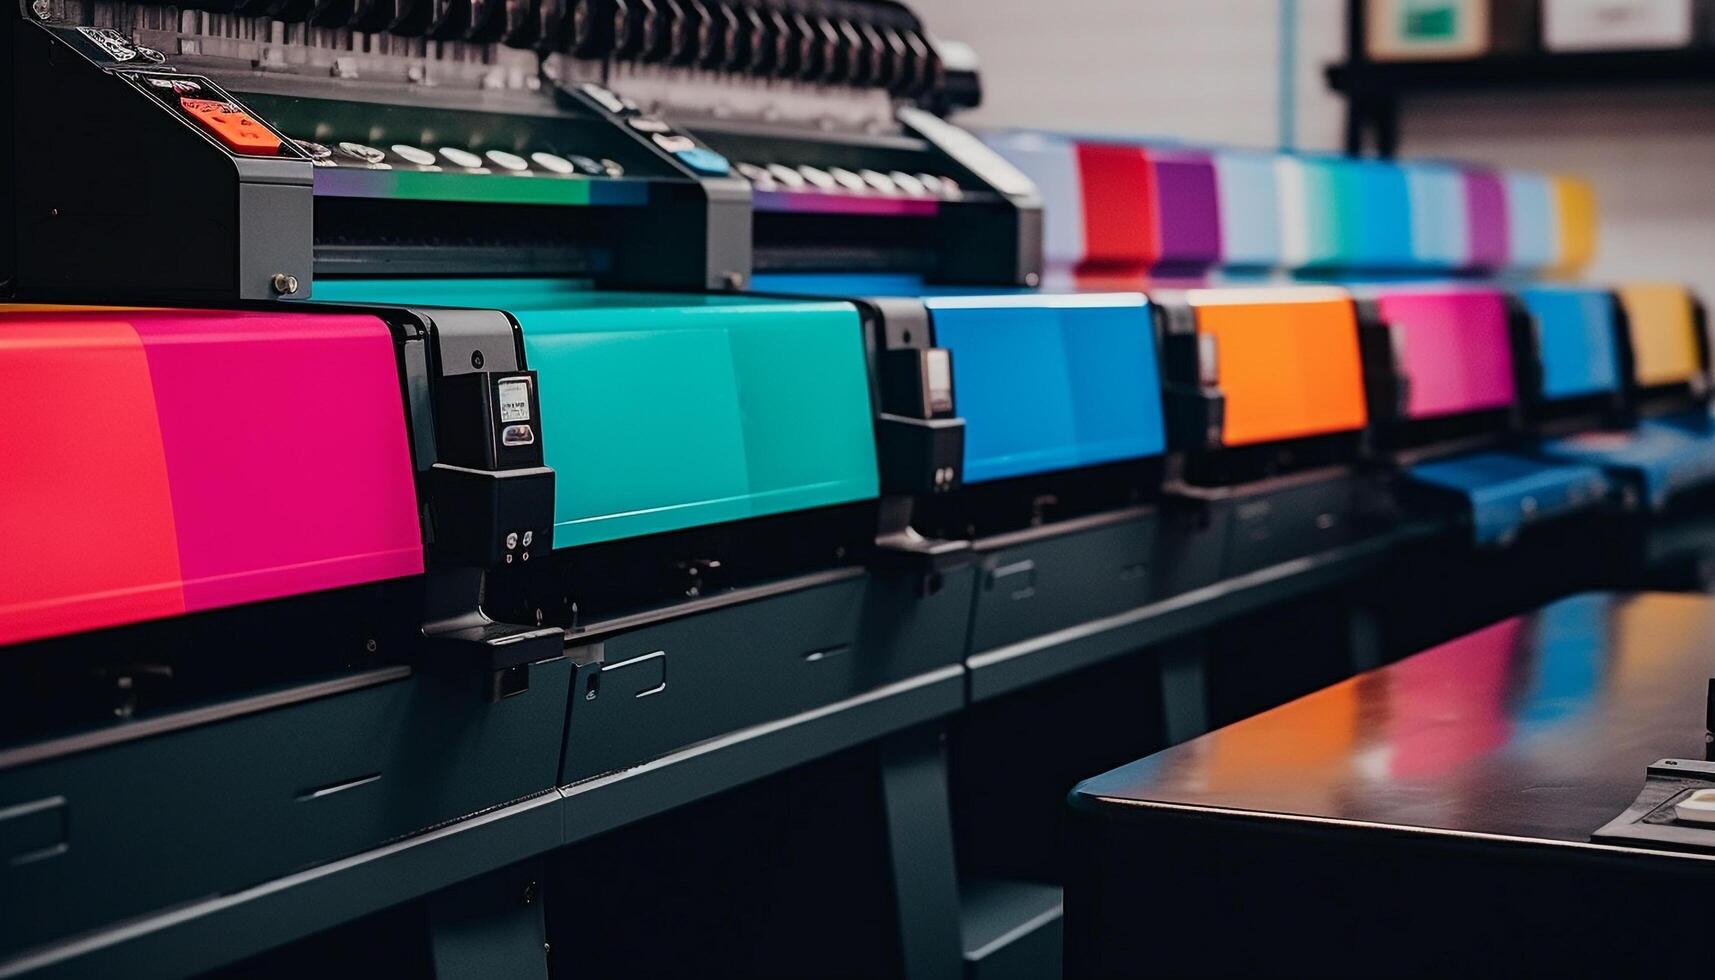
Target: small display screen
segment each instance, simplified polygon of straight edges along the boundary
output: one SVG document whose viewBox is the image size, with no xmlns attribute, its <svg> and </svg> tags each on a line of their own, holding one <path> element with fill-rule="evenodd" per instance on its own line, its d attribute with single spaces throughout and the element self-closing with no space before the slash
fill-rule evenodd
<svg viewBox="0 0 1715 980">
<path fill-rule="evenodd" d="M 530 421 L 529 381 L 525 380 L 506 380 L 498 384 L 500 422 L 505 423 Z"/>
<path fill-rule="evenodd" d="M 926 364 L 929 409 L 932 415 L 950 414 L 954 410 L 952 394 L 952 373 L 949 352 L 944 349 L 937 348 L 927 351 Z"/>
</svg>

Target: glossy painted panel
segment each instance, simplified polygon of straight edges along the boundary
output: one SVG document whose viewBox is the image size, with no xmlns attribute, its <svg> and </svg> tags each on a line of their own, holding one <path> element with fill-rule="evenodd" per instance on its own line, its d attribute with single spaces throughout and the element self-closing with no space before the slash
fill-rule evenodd
<svg viewBox="0 0 1715 980">
<path fill-rule="evenodd" d="M 964 480 L 972 483 L 1156 455 L 1165 450 L 1158 363 L 1148 303 L 1140 293 L 1068 293 L 928 287 L 914 277 L 879 275 L 774 275 L 754 278 L 754 288 L 795 294 L 914 298 L 923 301 L 931 313 L 938 344 L 952 351 L 957 410 L 966 423 Z"/>
<path fill-rule="evenodd" d="M 74 316 L 0 316 L 0 425 L 0 450 L 8 462 L 0 470 L 0 577 L 7 584 L 0 602 L 0 644 L 182 613 L 185 607 L 170 486 L 146 355 L 134 328 L 118 315 L 81 314 Z"/>
<path fill-rule="evenodd" d="M 971 483 L 1160 454 L 1165 446 L 1160 387 L 1153 328 L 1145 301 L 1139 296 L 1093 294 L 1081 297 L 1053 297 L 1005 302 L 974 297 L 930 299 L 938 343 L 952 350 L 959 413 L 967 420 L 965 480 Z"/>
<path fill-rule="evenodd" d="M 1161 802 L 1581 842 L 1631 803 L 1642 784 L 1645 766 L 1662 757 L 1703 757 L 1703 710 L 1715 637 L 1715 599 L 1690 594 L 1594 594 L 1575 596 L 1329 688 L 1083 783 L 1076 792 L 1092 803 Z M 1229 742 L 1258 746 L 1338 742 L 1304 759 L 1229 747 Z"/>
<path fill-rule="evenodd" d="M 1475 541 L 1481 545 L 1505 542 L 1527 523 L 1573 513 L 1602 502 L 1609 485 L 1601 470 L 1595 465 L 1547 462 L 1505 452 L 1486 452 L 1454 457 L 1412 466 L 1408 472 L 1410 479 L 1463 495 L 1467 502 Z"/>
<path fill-rule="evenodd" d="M 208 608 L 422 572 L 421 535 L 397 364 L 390 332 L 378 319 L 356 315 L 188 314 L 135 317 L 133 322 L 148 355 L 173 495 L 188 608 Z"/>
<path fill-rule="evenodd" d="M 1354 305 L 1348 297 L 1318 289 L 1305 294 L 1324 298 L 1296 300 L 1285 298 L 1285 291 L 1203 290 L 1191 292 L 1199 333 L 1215 338 L 1219 384 L 1226 398 L 1222 440 L 1228 447 L 1361 429 L 1367 418 Z"/>
<path fill-rule="evenodd" d="M 367 316 L 127 310 L 9 315 L 0 320 L 0 356 L 9 378 L 0 423 L 15 462 L 0 480 L 0 536 L 26 546 L 0 552 L 0 575 L 23 601 L 0 606 L 0 643 L 416 574 L 424 568 L 413 472 L 392 338 L 385 323 Z"/>
<path fill-rule="evenodd" d="M 1697 325 L 1692 298 L 1684 286 L 1668 283 L 1632 283 L 1621 285 L 1616 291 L 1626 317 L 1633 358 L 1633 381 L 1645 387 L 1689 381 L 1698 376 L 1702 369 Z"/>
<path fill-rule="evenodd" d="M 843 304 L 781 303 L 694 310 L 665 307 L 522 313 L 527 361 L 541 378 L 547 462 L 557 470 L 556 545 L 572 545 L 873 498 L 879 490 L 862 331 L 854 308 Z"/>
<path fill-rule="evenodd" d="M 873 498 L 879 492 L 872 414 L 861 326 L 854 306 L 840 302 L 774 300 L 727 295 L 603 293 L 549 280 L 426 280 L 317 283 L 317 297 L 506 309 L 520 319 L 528 365 L 540 375 L 545 461 L 556 470 L 556 548 L 592 543 Z"/>
<path fill-rule="evenodd" d="M 1633 483 L 1642 493 L 1648 506 L 1663 507 L 1674 493 L 1715 480 L 1715 434 L 1674 425 L 1647 421 L 1633 429 L 1585 432 L 1544 443 L 1539 451 L 1547 457 L 1599 466 Z"/>
<path fill-rule="evenodd" d="M 1621 385 L 1616 319 L 1612 296 L 1607 291 L 1578 287 L 1537 286 L 1523 289 L 1516 293 L 1534 319 L 1542 379 L 1542 395 L 1552 401 L 1617 391 Z"/>
<path fill-rule="evenodd" d="M 1508 406 L 1516 400 L 1515 380 L 1505 297 L 1496 291 L 1475 289 L 1422 289 L 1405 287 L 1378 291 L 1375 300 L 1380 315 L 1394 333 L 1401 369 L 1409 381 L 1407 415 L 1420 419 Z"/>
</svg>

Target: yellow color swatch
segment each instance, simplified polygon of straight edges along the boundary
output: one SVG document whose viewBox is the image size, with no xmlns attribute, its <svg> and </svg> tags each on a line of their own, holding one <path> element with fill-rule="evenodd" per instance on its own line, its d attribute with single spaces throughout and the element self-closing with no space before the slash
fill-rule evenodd
<svg viewBox="0 0 1715 980">
<path fill-rule="evenodd" d="M 1561 273 L 1574 273 L 1586 266 L 1594 259 L 1597 245 L 1597 203 L 1593 186 L 1584 179 L 1555 174 L 1551 179 L 1559 233 L 1554 270 Z"/>
</svg>

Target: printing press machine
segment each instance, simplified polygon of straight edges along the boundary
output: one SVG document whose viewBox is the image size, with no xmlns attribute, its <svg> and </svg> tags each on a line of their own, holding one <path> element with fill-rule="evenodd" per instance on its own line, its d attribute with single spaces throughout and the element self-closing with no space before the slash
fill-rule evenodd
<svg viewBox="0 0 1715 980">
<path fill-rule="evenodd" d="M 1408 486 L 1438 485 L 1443 492 L 1467 497 L 1466 509 L 1502 519 L 1485 532 L 1482 519 L 1474 523 L 1479 543 L 1515 538 L 1524 527 L 1556 512 L 1581 515 L 1498 555 L 1480 556 L 1449 595 L 1416 605 L 1420 613 L 1441 606 L 1403 647 L 1412 650 L 1443 637 L 1447 620 L 1469 627 L 1583 587 L 1695 586 L 1703 535 L 1694 533 L 1696 522 L 1664 520 L 1665 487 L 1650 496 L 1643 484 L 1662 484 L 1670 470 L 1677 491 L 1700 485 L 1702 447 L 1695 438 L 1659 437 L 1637 426 L 1618 359 L 1642 343 L 1671 380 L 1657 397 L 1660 412 L 1689 412 L 1686 398 L 1697 386 L 1695 302 L 1680 286 L 1641 290 L 1657 303 L 1638 303 L 1642 330 L 1625 329 L 1616 291 L 1580 285 L 1531 284 L 1534 274 L 1575 271 L 1593 256 L 1595 219 L 1588 185 L 1569 178 L 1422 164 L 1394 168 L 1374 162 L 1308 157 L 1288 162 L 1279 185 L 1287 212 L 1309 215 L 1304 275 L 1350 279 L 1380 321 L 1399 318 L 1406 304 L 1423 304 L 1435 278 L 1450 269 L 1464 273 L 1456 289 L 1484 289 L 1508 297 L 1516 407 L 1502 426 L 1510 432 L 1501 458 L 1443 460 L 1413 467 Z M 1457 369 L 1437 372 L 1443 381 L 1504 356 L 1494 339 L 1473 351 L 1476 335 L 1495 333 L 1495 322 L 1469 305 L 1454 315 L 1465 352 Z M 1432 352 L 1413 350 L 1409 332 L 1366 333 L 1367 338 L 1391 338 L 1400 348 L 1392 358 L 1404 367 Z M 1589 507 L 1598 491 L 1589 469 L 1599 469 L 1610 485 L 1601 510 Z M 1577 376 L 1591 372 L 1605 379 L 1606 401 Z M 1415 427 L 1449 439 L 1458 433 L 1444 421 Z M 1401 386 L 1410 416 L 1413 382 Z M 1371 391 L 1389 401 L 1385 377 Z M 1387 353 L 1374 344 L 1376 364 L 1388 363 Z M 1389 435 L 1376 433 L 1384 451 Z"/>
<path fill-rule="evenodd" d="M 819 227 L 814 251 L 792 237 L 782 217 L 759 210 L 755 241 L 759 269 L 756 290 L 922 302 L 935 343 L 950 351 L 960 413 L 966 420 L 965 486 L 931 502 L 925 524 L 937 538 L 969 538 L 979 572 L 967 662 L 971 700 L 1034 699 L 1033 686 L 1177 641 L 1222 618 L 1255 613 L 1318 589 L 1336 589 L 1397 547 L 1430 537 L 1439 524 L 1433 516 L 1401 527 L 1387 506 L 1387 487 L 1361 470 L 1360 448 L 1366 421 L 1357 327 L 1351 298 L 1338 290 L 1169 293 L 1154 286 L 1198 277 L 1219 259 L 1214 172 L 1204 155 L 1159 152 L 1142 164 L 1150 184 L 1173 202 L 1158 223 L 1141 220 L 1114 201 L 1092 201 L 1087 183 L 1082 214 L 1103 216 L 1083 240 L 1101 242 L 1069 278 L 1058 268 L 1051 229 L 1045 289 L 985 290 L 980 281 L 1026 286 L 1038 279 L 998 261 L 985 277 L 970 268 L 919 267 L 874 247 L 886 219 L 904 229 L 942 216 L 872 216 L 868 240 L 843 225 Z M 1022 757 L 1007 750 L 1019 729 L 1003 705 L 982 721 L 958 727 L 951 761 L 956 838 L 965 869 L 1039 878 L 1053 850 L 1053 829 L 1019 823 L 1015 808 L 984 800 L 984 768 Z M 1206 653 L 1195 641 L 1155 659 L 1141 683 L 1157 686 L 1164 726 L 1182 737 L 1207 725 Z M 1053 889 L 987 877 L 964 883 L 966 956 L 976 970 L 982 943 L 989 903 L 1029 920 L 1034 934 L 1052 925 Z M 686 127 L 729 156 L 767 152 L 787 161 L 837 159 L 817 130 L 799 134 L 800 146 L 735 140 L 685 120 Z M 1009 169 L 970 147 L 967 161 L 1003 189 L 1019 182 Z M 740 166 L 765 194 L 778 193 L 777 164 Z M 1231 330 L 1214 383 L 1204 359 L 1222 329 Z M 1266 380 L 1283 349 L 1300 368 L 1277 386 Z M 866 186 L 848 178 L 838 191 L 852 207 L 865 201 Z M 1126 176 L 1140 171 L 1132 161 L 1105 157 L 1094 164 Z M 885 165 L 880 154 L 841 161 L 870 175 Z M 1200 324 L 1204 340 L 1174 335 L 1174 306 L 1182 323 Z M 1157 737 L 1150 722 L 1141 722 L 1119 744 Z M 1144 269 L 1157 273 L 1147 299 L 1137 291 Z M 1223 409 L 1237 417 L 1236 429 L 1223 428 Z M 1059 189 L 1042 185 L 1052 208 Z M 996 869 L 986 857 L 1009 850 Z"/>
<path fill-rule="evenodd" d="M 1701 305 L 1685 288 L 1669 283 L 1631 283 L 1609 288 L 1577 285 L 1514 283 L 1519 276 L 1544 271 L 1576 270 L 1590 260 L 1594 246 L 1594 206 L 1583 183 L 1531 173 L 1467 170 L 1462 173 L 1464 209 L 1456 208 L 1446 169 L 1432 164 L 1400 168 L 1372 162 L 1308 159 L 1298 165 L 1322 176 L 1301 182 L 1306 194 L 1331 196 L 1335 206 L 1304 204 L 1308 214 L 1364 213 L 1363 234 L 1330 247 L 1311 263 L 1313 273 L 1342 269 L 1411 271 L 1431 259 L 1484 274 L 1523 307 L 1510 317 L 1526 454 L 1547 462 L 1600 468 L 1614 484 L 1618 510 L 1655 516 L 1623 523 L 1615 532 L 1619 569 L 1608 584 L 1638 584 L 1686 555 L 1658 553 L 1650 541 L 1673 537 L 1680 548 L 1703 549 L 1703 535 L 1686 535 L 1683 524 L 1663 535 L 1664 518 L 1683 513 L 1673 500 L 1708 484 L 1709 445 L 1701 439 L 1708 386 L 1707 339 Z M 1395 285 L 1369 287 L 1383 320 L 1402 304 Z M 1489 319 L 1466 312 L 1458 318 L 1467 343 L 1473 331 L 1492 330 Z M 1408 341 L 1403 345 L 1407 363 L 1419 356 Z M 1533 493 L 1539 514 L 1545 499 Z"/>
<path fill-rule="evenodd" d="M 1666 284 L 1629 284 L 1612 290 L 1543 286 L 1525 289 L 1520 296 L 1537 311 L 1535 330 L 1523 338 L 1523 348 L 1537 352 L 1527 415 L 1539 437 L 1537 451 L 1542 458 L 1598 466 L 1616 483 L 1620 516 L 1614 564 L 1630 582 L 1701 588 L 1709 573 L 1711 541 L 1703 513 L 1710 493 L 1715 447 L 1704 421 L 1708 411 L 1708 349 L 1701 304 L 1682 287 Z"/>
<path fill-rule="evenodd" d="M 5 415 L 26 467 L 7 483 L 7 573 L 16 590 L 0 618 L 8 644 L 7 743 L 0 779 L 8 804 L 6 956 L 89 928 L 277 876 L 463 816 L 552 794 L 568 676 L 557 628 L 491 621 L 479 601 L 484 571 L 531 548 L 508 549 L 518 537 L 548 543 L 553 479 L 536 445 L 508 446 L 490 403 L 519 414 L 511 429 L 534 425 L 536 380 L 517 363 L 516 327 L 501 314 L 419 310 L 230 312 L 46 307 L 7 314 L 3 348 L 16 396 Z M 450 355 L 480 343 L 495 370 L 478 373 Z"/>
<path fill-rule="evenodd" d="M 1498 546 L 1514 540 L 1529 526 L 1593 511 L 1610 491 L 1603 471 L 1593 466 L 1544 462 L 1518 451 L 1518 400 L 1512 344 L 1517 321 L 1528 316 L 1509 296 L 1492 289 L 1432 285 L 1383 287 L 1362 294 L 1366 320 L 1363 332 L 1366 359 L 1374 370 L 1367 385 L 1373 416 L 1379 420 L 1378 449 L 1404 470 L 1406 485 L 1459 510 L 1478 546 Z"/>
<path fill-rule="evenodd" d="M 1056 146 L 1048 176 L 945 121 L 980 93 L 969 52 L 934 39 L 906 7 L 881 0 L 202 0 L 190 5 L 25 0 L 1 13 L 0 170 L 0 363 L 11 369 L 0 429 L 28 449 L 0 485 L 1 575 L 24 586 L 1 607 L 0 975 L 288 975 L 363 968 L 432 975 L 536 975 L 674 968 L 689 945 L 743 972 L 944 975 L 1052 969 L 1060 954 L 1055 815 L 1069 782 L 1390 656 L 1375 617 L 1397 580 L 1558 514 L 1543 483 L 1501 499 L 1425 489 L 1428 467 L 1471 464 L 1561 429 L 1533 388 L 1520 309 L 1487 289 L 1236 284 L 1289 266 L 1389 268 L 1447 244 L 1345 227 L 1400 189 L 1467 202 L 1468 173 L 1359 167 L 1362 199 L 1331 226 L 1277 192 L 1344 171 L 1227 150 Z M 1706 347 L 1696 372 L 1647 368 L 1575 407 L 1699 439 Z M 1614 355 L 1664 364 L 1684 353 L 1634 325 L 1676 322 L 1674 300 L 1635 290 Z M 1565 494 L 1569 521 L 1616 466 L 1508 455 Z M 1456 383 L 1447 320 L 1486 327 Z M 1513 338 L 1518 397 L 1502 397 L 1500 331 Z M 1283 632 L 1303 637 L 1303 659 L 1256 654 Z M 1235 218 L 1234 194 L 1273 202 Z"/>
<path fill-rule="evenodd" d="M 6 14 L 7 185 L 32 189 L 8 198 L 4 281 L 26 311 L 7 315 L 11 354 L 32 376 L 61 377 L 60 395 L 19 416 L 19 433 L 39 429 L 86 378 L 89 348 L 111 349 L 112 400 L 92 407 L 140 426 L 109 442 L 67 444 L 8 487 L 23 539 L 61 559 L 9 618 L 8 657 L 20 674 L 4 815 L 19 834 L 6 871 L 31 914 L 7 917 L 0 972 L 200 971 L 432 892 L 411 942 L 442 973 L 471 955 L 543 969 L 542 909 L 497 915 L 504 942 L 468 921 L 539 887 L 534 858 L 560 846 L 958 708 L 972 573 L 944 556 L 963 547 L 913 532 L 914 499 L 958 487 L 962 436 L 944 363 L 921 337 L 883 331 L 851 304 L 694 293 L 743 285 L 750 273 L 750 192 L 719 156 L 600 85 L 610 52 L 579 47 L 591 5 L 328 7 L 35 4 Z M 939 92 L 939 65 L 901 9 L 866 6 L 891 44 L 885 63 L 898 91 Z M 156 557 L 91 577 L 61 539 L 66 516 L 106 513 L 109 532 Z M 100 499 L 115 464 L 155 480 L 154 511 Z M 603 5 L 653 46 L 661 7 Z M 808 36 L 767 34 L 738 72 L 761 72 L 765 48 L 796 57 Z M 57 116 L 28 96 L 46 86 L 91 110 Z M 116 154 L 51 162 L 96 132 Z M 57 311 L 47 303 L 75 299 L 165 306 Z M 84 895 L 129 860 L 140 882 Z M 236 632 L 264 649 L 238 660 L 225 647 Z M 243 563 L 257 525 L 276 540 Z M 210 432 L 204 391 L 231 421 Z M 137 819 L 157 793 L 177 809 Z M 166 442 L 167 463 L 136 455 Z M 227 443 L 259 457 L 241 469 Z M 117 774 L 137 789 L 101 793 Z M 138 247 L 168 228 L 172 246 Z"/>
<path fill-rule="evenodd" d="M 1282 269 L 1311 282 L 1340 284 L 1357 298 L 1365 383 L 1343 387 L 1366 405 L 1367 419 L 1346 428 L 1364 430 L 1344 458 L 1367 464 L 1367 506 L 1313 510 L 1314 519 L 1334 531 L 1340 511 L 1397 523 L 1399 512 L 1451 515 L 1482 545 L 1511 544 L 1525 525 L 1568 510 L 1588 510 L 1599 496 L 1590 468 L 1562 467 L 1530 457 L 1517 415 L 1511 335 L 1525 316 L 1500 288 L 1448 279 L 1449 275 L 1490 263 L 1548 263 L 1547 256 L 1576 265 L 1581 245 L 1546 243 L 1548 217 L 1535 215 L 1535 237 L 1546 241 L 1532 252 L 1486 254 L 1495 218 L 1480 208 L 1484 179 L 1505 190 L 1502 178 L 1437 164 L 1410 165 L 1081 139 L 1027 132 L 998 134 L 992 141 L 999 151 L 1037 180 L 1049 202 L 1047 233 L 1050 279 L 1086 283 L 1150 274 L 1151 295 L 1169 323 L 1163 348 L 1179 397 L 1195 406 L 1200 378 L 1218 359 L 1218 339 L 1198 340 L 1215 350 L 1199 350 L 1183 325 L 1174 336 L 1175 293 L 1167 288 L 1192 279 L 1197 301 L 1243 303 L 1246 289 L 1281 280 Z M 1298 283 L 1251 295 L 1278 305 L 1269 310 L 1256 301 L 1258 328 L 1265 330 L 1273 312 L 1337 295 Z M 1338 365 L 1337 347 L 1281 327 L 1288 344 L 1265 361 L 1293 364 L 1294 349 L 1322 366 Z M 1569 243 L 1594 219 L 1569 212 L 1552 222 Z M 1255 401 L 1270 424 L 1286 422 L 1272 391 Z M 1196 443 L 1204 426 L 1193 412 L 1182 415 L 1184 436 Z M 1313 441 L 1289 447 L 1301 469 Z M 1343 385 L 1322 379 L 1314 385 L 1318 394 L 1339 392 Z M 1323 452 L 1340 452 L 1313 419 Z M 1479 449 L 1503 453 L 1455 460 L 1451 454 Z M 1327 336 L 1341 338 L 1350 331 L 1337 326 Z M 1502 213 L 1512 206 L 1504 194 L 1498 198 Z"/>
<path fill-rule="evenodd" d="M 1059 636 L 1147 606 L 1157 594 L 1155 540 L 1165 445 L 1154 327 L 1149 304 L 1136 290 L 1078 294 L 1041 290 L 1040 207 L 1034 186 L 984 145 L 915 105 L 891 105 L 838 82 L 801 86 L 790 104 L 762 102 L 763 117 L 731 87 L 677 84 L 645 66 L 628 66 L 611 80 L 616 91 L 687 130 L 733 161 L 755 194 L 753 294 L 841 298 L 858 306 L 886 338 L 946 351 L 934 369 L 948 371 L 965 434 L 958 458 L 963 483 L 940 488 L 914 513 L 913 528 L 928 540 L 962 543 L 950 558 L 973 576 L 967 635 L 956 653 L 969 670 L 968 695 L 979 700 L 1077 667 L 1056 662 Z M 1002 927 L 985 929 L 990 883 L 961 879 L 949 764 L 937 725 L 902 737 L 917 774 L 909 797 L 890 784 L 890 799 L 910 800 L 910 816 L 890 838 L 893 857 L 912 854 L 911 868 L 895 884 L 898 912 L 920 924 L 901 930 L 901 954 L 914 970 L 945 973 L 988 958 L 988 932 L 1006 933 L 1017 916 L 1031 919 L 1054 893 L 1025 887 L 1026 908 L 1001 907 Z M 707 913 L 674 919 L 676 932 L 702 937 L 712 932 Z M 1024 955 L 1055 959 L 1051 917 Z M 648 941 L 632 939 L 624 963 L 654 962 Z M 1031 671 L 1015 679 L 985 665 L 1018 657 Z M 881 367 L 914 379 L 925 368 L 916 357 Z M 944 99 L 970 98 L 953 75 Z M 842 954 L 850 963 L 870 963 L 867 952 Z M 841 894 L 820 899 L 831 908 L 846 908 Z"/>
</svg>

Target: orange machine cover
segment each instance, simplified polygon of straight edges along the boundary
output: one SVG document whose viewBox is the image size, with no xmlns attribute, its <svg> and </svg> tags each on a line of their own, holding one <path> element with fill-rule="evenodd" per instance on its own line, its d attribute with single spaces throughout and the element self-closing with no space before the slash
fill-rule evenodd
<svg viewBox="0 0 1715 980">
<path fill-rule="evenodd" d="M 1214 337 L 1219 384 L 1225 398 L 1223 444 L 1237 446 L 1363 429 L 1367 420 L 1356 314 L 1352 299 L 1341 291 L 1316 289 L 1299 291 L 1253 290 L 1193 290 L 1190 302 L 1196 308 L 1199 333 Z"/>
</svg>

